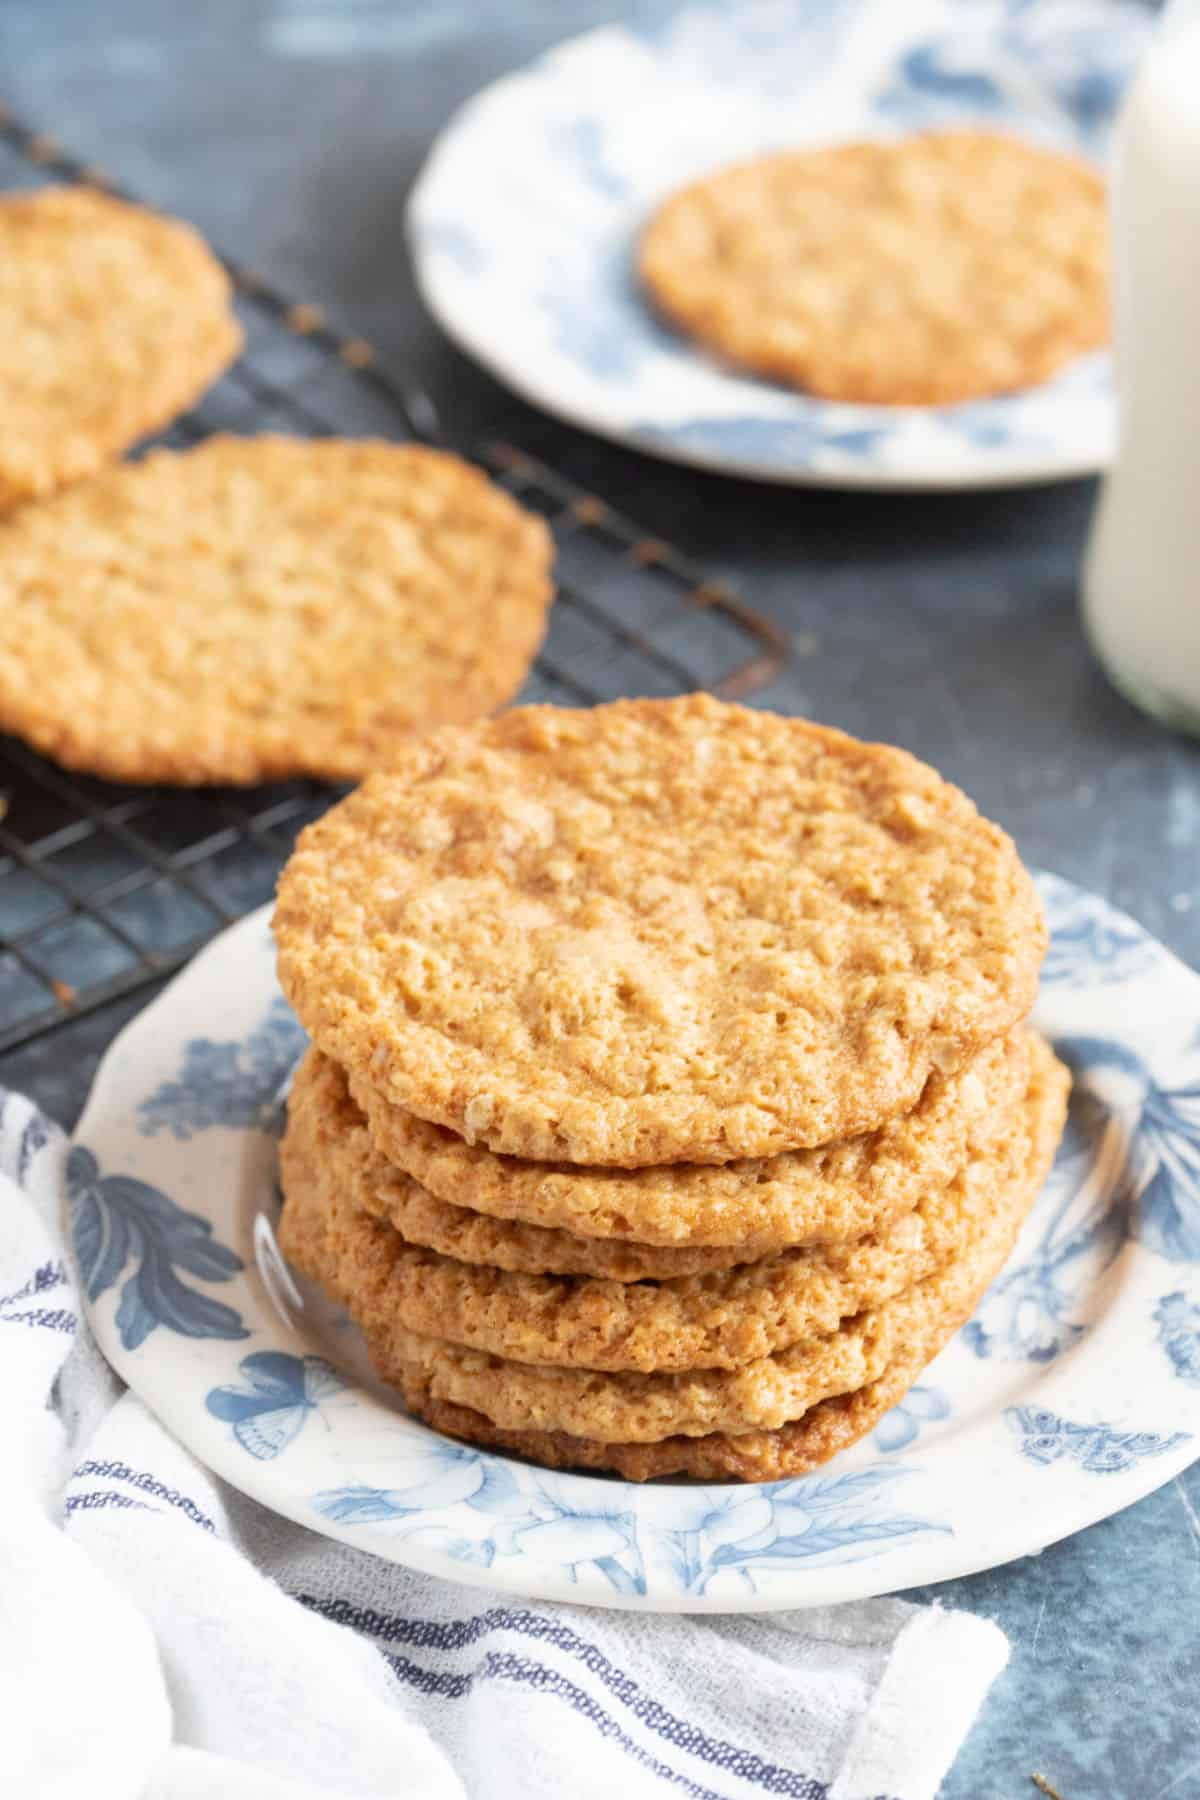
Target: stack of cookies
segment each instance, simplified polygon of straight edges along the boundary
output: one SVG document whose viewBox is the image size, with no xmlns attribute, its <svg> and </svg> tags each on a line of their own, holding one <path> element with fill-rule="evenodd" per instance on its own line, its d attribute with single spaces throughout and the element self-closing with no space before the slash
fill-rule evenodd
<svg viewBox="0 0 1200 1800">
<path fill-rule="evenodd" d="M 805 1472 L 870 1429 L 967 1317 L 1011 1250 L 1063 1128 L 1067 1074 L 1026 1024 L 1046 939 L 1036 893 L 1008 838 L 932 770 L 901 751 L 698 695 L 575 711 L 535 707 L 424 737 L 305 833 L 281 879 L 276 922 L 281 983 L 314 1042 L 295 1079 L 282 1155 L 284 1253 L 350 1310 L 381 1376 L 433 1427 L 557 1466 L 758 1481 Z"/>
</svg>

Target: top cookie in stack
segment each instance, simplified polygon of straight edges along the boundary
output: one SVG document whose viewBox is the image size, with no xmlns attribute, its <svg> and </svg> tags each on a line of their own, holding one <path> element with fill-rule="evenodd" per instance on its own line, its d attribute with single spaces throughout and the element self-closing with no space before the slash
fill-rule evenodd
<svg viewBox="0 0 1200 1800">
<path fill-rule="evenodd" d="M 762 1156 L 870 1130 L 915 1104 L 931 1072 L 951 1073 L 1029 1012 L 1046 939 L 1037 897 L 1009 839 L 958 791 L 905 752 L 699 695 L 673 702 L 629 701 L 587 711 L 523 708 L 488 723 L 422 738 L 304 835 L 279 884 L 280 980 L 317 1045 L 387 1100 L 504 1155 L 630 1168 Z"/>
<path fill-rule="evenodd" d="M 1009 1250 L 1061 1128 L 1063 1081 L 1049 1053 L 1016 1029 L 1031 1006 L 1046 937 L 1035 892 L 1009 840 L 956 790 L 905 752 L 699 696 L 571 711 L 534 707 L 420 740 L 304 835 L 281 880 L 276 924 L 282 984 L 317 1047 L 298 1081 L 284 1157 L 284 1249 L 343 1298 L 364 1327 L 379 1367 L 436 1424 L 555 1461 L 654 1472 L 781 1473 L 807 1466 L 868 1425 L 962 1320 Z"/>
</svg>

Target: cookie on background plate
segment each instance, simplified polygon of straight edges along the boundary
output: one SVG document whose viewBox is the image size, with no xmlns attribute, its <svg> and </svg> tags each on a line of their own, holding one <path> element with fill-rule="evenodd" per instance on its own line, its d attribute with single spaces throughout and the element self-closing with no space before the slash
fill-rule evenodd
<svg viewBox="0 0 1200 1800">
<path fill-rule="evenodd" d="M 0 196 L 0 511 L 91 474 L 139 438 L 164 426 L 190 405 L 235 358 L 242 347 L 242 332 L 231 311 L 231 283 L 216 257 L 189 225 L 87 188 L 57 188 Z"/>
<path fill-rule="evenodd" d="M 773 154 L 712 173 L 669 196 L 640 236 L 637 265 L 649 296 L 674 324 L 728 360 L 816 395 L 839 401 L 934 406 L 1006 393 L 1044 383 L 1074 356 L 1107 343 L 1110 334 L 1105 186 L 1101 172 L 1079 159 L 995 132 L 953 128 L 889 141 L 868 140 Z"/>
<path fill-rule="evenodd" d="M 244 784 L 297 775 L 353 780 L 394 759 L 413 732 L 489 712 L 517 690 L 541 641 L 551 595 L 552 542 L 546 528 L 478 470 L 444 452 L 376 441 L 220 436 L 186 452 L 156 451 L 0 522 L 0 725 L 66 766 L 124 782 Z"/>
<path fill-rule="evenodd" d="M 534 707 L 405 743 L 393 763 L 303 833 L 281 877 L 275 919 L 281 986 L 318 1047 L 387 1100 L 498 1152 L 533 1159 L 637 1168 L 677 1160 L 718 1163 L 822 1143 L 872 1129 L 914 1106 L 932 1072 L 953 1073 L 1030 1011 L 1046 937 L 1038 896 L 1008 837 L 930 768 L 897 748 L 861 743 L 831 729 L 694 695 L 667 701 L 627 701 L 587 710 Z"/>
</svg>

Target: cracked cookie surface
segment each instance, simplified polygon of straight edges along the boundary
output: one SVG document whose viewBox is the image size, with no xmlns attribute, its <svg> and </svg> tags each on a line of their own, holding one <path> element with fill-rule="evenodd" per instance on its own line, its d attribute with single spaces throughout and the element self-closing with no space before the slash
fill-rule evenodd
<svg viewBox="0 0 1200 1800">
<path fill-rule="evenodd" d="M 318 1046 L 386 1100 L 498 1152 L 535 1160 L 631 1167 L 764 1156 L 866 1132 L 914 1106 L 932 1072 L 952 1073 L 1029 1012 L 1046 937 L 1039 901 L 1010 840 L 959 791 L 903 750 L 860 742 L 827 728 L 694 695 L 677 700 L 621 702 L 584 711 L 536 706 L 401 744 L 391 765 L 304 832 L 281 878 L 275 918 L 281 985 Z"/>
</svg>

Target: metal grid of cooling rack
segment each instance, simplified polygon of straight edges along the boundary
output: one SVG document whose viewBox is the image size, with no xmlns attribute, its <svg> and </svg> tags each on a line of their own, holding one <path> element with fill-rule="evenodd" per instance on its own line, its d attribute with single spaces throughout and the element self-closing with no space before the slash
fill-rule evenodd
<svg viewBox="0 0 1200 1800">
<path fill-rule="evenodd" d="M 298 829 L 328 806 L 336 790 L 309 780 L 247 790 L 172 790 L 122 787 L 64 773 L 12 739 L 0 742 L 0 1051 L 19 1045 L 65 1021 L 149 983 L 178 966 L 224 925 L 268 899 Z M 509 445 L 465 447 L 508 490 L 547 519 L 557 539 L 557 592 L 549 635 L 521 698 L 580 705 L 628 695 L 664 695 L 706 686 L 728 697 L 744 696 L 774 676 L 787 654 L 783 634 L 666 544 L 650 538 L 599 499 Z M 227 260 L 246 337 L 245 354 L 195 408 L 154 441 L 184 446 L 217 431 L 360 435 L 442 442 L 437 415 L 420 388 L 385 375 L 365 341 L 333 330 L 315 307 L 291 303 L 249 270 Z M 49 181 L 85 182 L 119 192 L 101 171 L 79 162 L 0 108 L 0 189 L 28 188 Z"/>
</svg>

